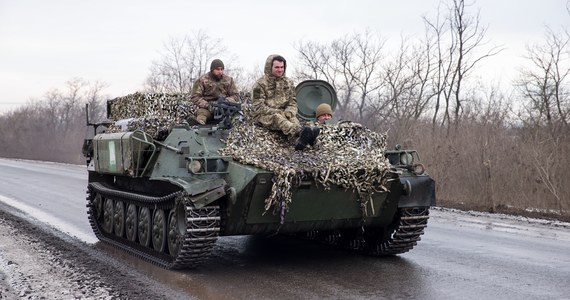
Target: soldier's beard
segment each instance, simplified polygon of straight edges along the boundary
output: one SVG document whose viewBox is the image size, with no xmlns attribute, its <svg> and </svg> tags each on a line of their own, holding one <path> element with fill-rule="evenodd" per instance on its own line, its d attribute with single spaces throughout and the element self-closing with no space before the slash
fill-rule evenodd
<svg viewBox="0 0 570 300">
<path fill-rule="evenodd" d="M 218 81 L 219 81 L 223 78 L 223 74 L 219 75 L 217 75 L 212 72 L 210 72 L 210 77 L 215 80 Z"/>
</svg>

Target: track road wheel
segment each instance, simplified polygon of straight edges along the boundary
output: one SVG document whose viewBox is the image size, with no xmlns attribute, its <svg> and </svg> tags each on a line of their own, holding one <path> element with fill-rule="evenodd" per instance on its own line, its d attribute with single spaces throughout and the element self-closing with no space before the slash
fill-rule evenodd
<svg viewBox="0 0 570 300">
<path fill-rule="evenodd" d="M 113 229 L 113 211 L 114 209 L 113 200 L 108 198 L 104 200 L 103 209 L 103 222 L 102 227 L 104 231 L 108 233 L 112 233 Z"/>
<path fill-rule="evenodd" d="M 142 207 L 139 212 L 138 219 L 138 232 L 139 242 L 142 246 L 147 247 L 149 247 L 150 243 L 151 231 L 151 218 L 150 209 L 147 207 Z"/>
<path fill-rule="evenodd" d="M 125 224 L 126 234 L 127 239 L 134 242 L 136 240 L 137 232 L 137 218 L 137 209 L 136 205 L 132 204 L 127 205 Z"/>
<path fill-rule="evenodd" d="M 165 251 L 166 241 L 166 237 L 167 219 L 166 221 L 164 210 L 160 209 L 156 209 L 153 214 L 152 233 L 152 239 L 153 247 L 156 251 L 161 252 Z"/>
<path fill-rule="evenodd" d="M 125 229 L 125 214 L 124 203 L 121 201 L 116 201 L 114 207 L 114 216 L 113 220 L 114 224 L 114 229 L 115 235 L 119 237 L 123 237 Z"/>
</svg>

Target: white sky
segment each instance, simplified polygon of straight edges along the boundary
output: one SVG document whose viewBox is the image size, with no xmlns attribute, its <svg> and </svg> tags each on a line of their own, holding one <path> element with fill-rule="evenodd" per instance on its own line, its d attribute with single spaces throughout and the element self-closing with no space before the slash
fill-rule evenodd
<svg viewBox="0 0 570 300">
<path fill-rule="evenodd" d="M 424 31 L 421 16 L 434 16 L 439 0 L 418 0 L 398 1 L 390 0 L 314 1 L 284 0 L 280 1 L 262 0 L 240 0 L 194 1 L 188 0 L 162 1 L 130 0 L 117 1 L 102 0 L 0 0 L 0 112 L 25 103 L 30 99 L 38 99 L 51 89 L 64 87 L 65 82 L 77 76 L 91 82 L 98 80 L 109 84 L 105 91 L 111 98 L 132 93 L 141 88 L 152 60 L 158 59 L 164 43 L 172 37 L 178 38 L 203 29 L 211 38 L 220 38 L 231 53 L 238 57 L 240 61 L 229 61 L 222 57 L 226 65 L 238 64 L 248 70 L 262 66 L 268 54 L 279 53 L 287 58 L 290 66 L 294 66 L 296 53 L 292 44 L 302 39 L 326 42 L 354 32 L 362 32 L 367 28 L 380 34 L 390 42 L 399 43 L 400 35 L 421 36 Z M 507 49 L 491 60 L 485 62 L 485 77 L 496 78 L 503 77 L 502 81 L 521 65 L 526 43 L 542 42 L 545 24 L 557 29 L 563 26 L 570 27 L 570 17 L 566 8 L 568 0 L 475 0 L 473 8 L 481 8 L 481 21 L 488 29 L 487 37 L 491 45 L 501 45 Z"/>
</svg>

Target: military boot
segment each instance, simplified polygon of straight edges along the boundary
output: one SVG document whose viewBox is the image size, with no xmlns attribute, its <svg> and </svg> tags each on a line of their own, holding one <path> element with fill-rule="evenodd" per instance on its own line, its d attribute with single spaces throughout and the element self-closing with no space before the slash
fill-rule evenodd
<svg viewBox="0 0 570 300">
<path fill-rule="evenodd" d="M 316 140 L 320 133 L 320 128 L 318 127 L 312 127 L 312 137 L 310 141 L 310 145 L 313 147 L 316 141 Z"/>
<path fill-rule="evenodd" d="M 313 140 L 313 132 L 311 128 L 307 126 L 303 126 L 301 130 L 299 136 L 299 137 L 296 141 L 295 150 L 301 150 L 305 149 L 308 144 Z"/>
</svg>

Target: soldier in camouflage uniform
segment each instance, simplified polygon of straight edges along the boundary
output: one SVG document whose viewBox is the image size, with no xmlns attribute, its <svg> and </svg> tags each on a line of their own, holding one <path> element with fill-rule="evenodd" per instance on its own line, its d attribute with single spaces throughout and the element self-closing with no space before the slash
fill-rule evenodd
<svg viewBox="0 0 570 300">
<path fill-rule="evenodd" d="M 270 55 L 266 60 L 264 72 L 266 74 L 254 84 L 252 95 L 253 107 L 253 117 L 258 124 L 269 129 L 283 132 L 286 136 L 293 137 L 298 136 L 295 142 L 295 150 L 303 150 L 308 144 L 313 144 L 319 133 L 319 128 L 315 127 L 301 126 L 297 116 L 297 106 L 295 88 L 294 82 L 285 76 L 286 66 L 286 61 L 282 56 L 276 55 Z"/>
<path fill-rule="evenodd" d="M 211 62 L 210 71 L 197 79 L 193 86 L 191 96 L 191 100 L 198 108 L 196 118 L 198 123 L 204 124 L 213 118 L 212 111 L 209 110 L 209 102 L 218 100 L 218 98 L 223 97 L 227 100 L 233 102 L 237 102 L 239 96 L 233 78 L 224 74 L 224 63 L 219 59 L 215 59 Z"/>
</svg>

